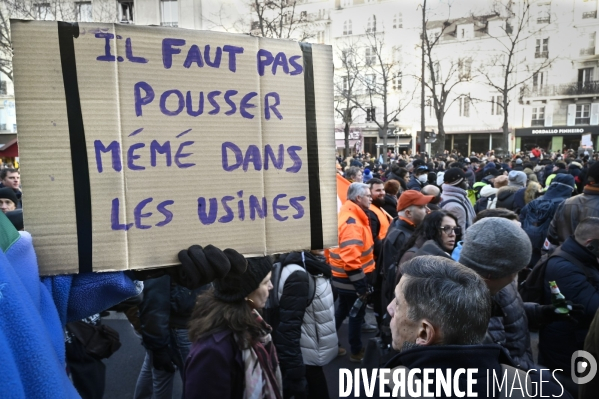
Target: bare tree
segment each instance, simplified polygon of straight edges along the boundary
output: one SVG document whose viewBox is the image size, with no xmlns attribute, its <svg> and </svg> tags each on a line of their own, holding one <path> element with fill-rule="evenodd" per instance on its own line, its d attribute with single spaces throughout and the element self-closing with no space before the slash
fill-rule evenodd
<svg viewBox="0 0 599 399">
<path fill-rule="evenodd" d="M 423 38 L 426 68 L 428 72 L 428 79 L 424 76 L 418 77 L 431 94 L 431 102 L 437 121 L 438 132 L 437 139 L 433 145 L 432 153 L 444 152 L 445 144 L 445 137 L 444 118 L 448 110 L 454 102 L 460 101 L 464 111 L 471 101 L 469 95 L 454 95 L 455 88 L 462 83 L 472 81 L 473 77 L 472 70 L 472 59 L 465 57 L 441 60 L 436 57 L 436 50 L 448 27 L 452 25 L 449 20 L 438 22 L 434 26 L 426 21 L 427 32 L 423 32 Z"/>
<path fill-rule="evenodd" d="M 251 0 L 249 4 L 252 11 L 249 32 L 254 35 L 264 37 L 284 39 L 291 39 L 303 41 L 314 36 L 314 33 L 311 28 L 311 18 L 305 13 L 299 12 L 296 8 L 296 1 L 282 0 Z M 247 23 L 246 28 L 242 28 L 242 32 L 246 31 Z"/>
<path fill-rule="evenodd" d="M 537 35 L 549 26 L 550 14 L 538 18 L 547 18 L 547 24 L 530 25 L 531 11 L 531 5 L 536 2 L 528 0 L 522 0 L 517 4 L 509 0 L 496 0 L 493 5 L 493 12 L 502 22 L 496 32 L 487 32 L 498 44 L 498 48 L 490 58 L 488 63 L 479 67 L 478 72 L 484 83 L 495 90 L 501 97 L 496 103 L 501 109 L 503 113 L 502 133 L 504 151 L 509 151 L 509 105 L 515 99 L 511 93 L 545 69 L 549 67 L 557 57 L 550 58 L 547 51 L 540 48 L 535 54 L 535 62 L 528 61 L 525 53 L 529 50 L 526 45 L 529 40 Z"/>
<path fill-rule="evenodd" d="M 403 67 L 400 56 L 401 52 L 399 47 L 388 48 L 385 44 L 383 33 L 378 33 L 372 29 L 367 31 L 361 61 L 354 63 L 354 73 L 363 88 L 360 95 L 356 95 L 352 100 L 353 104 L 367 114 L 367 120 L 373 122 L 378 126 L 380 134 L 383 138 L 383 152 L 387 162 L 388 132 L 391 122 L 397 121 L 400 114 L 410 104 L 414 97 L 416 86 L 411 90 L 406 90 L 403 80 Z M 376 112 L 377 107 L 381 107 L 383 112 Z"/>
<path fill-rule="evenodd" d="M 13 54 L 9 20 L 12 18 L 31 20 L 50 20 L 79 21 L 82 15 L 81 13 L 80 4 L 73 1 L 65 0 L 47 0 L 42 3 L 39 3 L 32 0 L 2 0 L 0 7 L 0 72 L 4 73 L 9 79 L 13 80 L 12 59 Z M 117 16 L 115 4 L 113 0 L 96 0 L 93 4 L 93 20 L 99 22 L 116 22 Z"/>
<path fill-rule="evenodd" d="M 344 124 L 344 130 L 345 148 L 344 155 L 346 159 L 350 155 L 349 142 L 350 128 L 356 118 L 356 113 L 353 111 L 358 107 L 355 105 L 358 100 L 358 93 L 360 82 L 355 72 L 356 68 L 356 61 L 358 57 L 358 48 L 356 42 L 347 42 L 337 46 L 336 51 L 336 57 L 341 64 L 336 70 L 336 75 L 334 84 L 335 102 L 335 111 L 341 118 Z"/>
</svg>

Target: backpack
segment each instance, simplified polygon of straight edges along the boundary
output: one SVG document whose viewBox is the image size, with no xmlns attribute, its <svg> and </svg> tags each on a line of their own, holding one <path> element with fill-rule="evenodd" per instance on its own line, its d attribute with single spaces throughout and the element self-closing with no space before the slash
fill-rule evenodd
<svg viewBox="0 0 599 399">
<path fill-rule="evenodd" d="M 486 197 L 482 197 L 478 200 L 474 206 L 475 213 L 479 213 L 484 210 L 489 209 L 489 207 L 493 200 L 496 196 L 496 194 L 492 194 L 492 195 Z"/>
<path fill-rule="evenodd" d="M 277 262 L 273 265 L 271 281 L 273 288 L 270 292 L 265 306 L 263 310 L 263 318 L 275 331 L 280 322 L 280 309 L 279 304 L 280 300 L 278 295 L 281 276 L 283 267 L 281 262 Z M 308 281 L 309 285 L 308 294 L 309 301 L 308 306 L 311 304 L 314 298 L 316 289 L 316 284 L 312 275 L 306 271 L 304 267 L 300 265 L 295 265 L 300 269 L 304 270 L 308 276 Z M 285 267 L 294 267 L 291 264 Z"/>
<path fill-rule="evenodd" d="M 560 257 L 569 261 L 583 271 L 588 280 L 593 280 L 585 266 L 578 260 L 558 247 L 551 255 L 545 254 L 541 258 L 532 269 L 524 281 L 519 284 L 518 290 L 524 302 L 532 302 L 540 304 L 543 304 L 544 300 L 545 287 L 544 284 L 546 267 L 549 260 L 554 257 Z"/>
<path fill-rule="evenodd" d="M 521 221 L 523 229 L 530 238 L 533 249 L 539 251 L 542 249 L 551 221 L 559 204 L 563 201 L 563 198 L 554 198 L 556 199 L 546 200 L 540 199 L 530 202 L 527 207 L 525 218 Z"/>
</svg>

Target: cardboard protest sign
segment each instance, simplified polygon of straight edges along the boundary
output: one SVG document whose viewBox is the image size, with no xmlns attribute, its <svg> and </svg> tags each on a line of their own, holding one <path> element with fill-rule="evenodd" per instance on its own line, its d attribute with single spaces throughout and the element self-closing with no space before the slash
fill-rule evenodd
<svg viewBox="0 0 599 399">
<path fill-rule="evenodd" d="M 23 187 L 25 229 L 32 234 L 42 274 L 51 274 L 148 268 L 177 264 L 177 252 L 194 244 L 233 248 L 248 256 L 311 248 L 326 248 L 337 244 L 333 106 L 333 69 L 331 47 L 206 31 L 94 23 L 77 24 L 12 20 L 11 24 L 14 55 L 15 93 Z"/>
</svg>

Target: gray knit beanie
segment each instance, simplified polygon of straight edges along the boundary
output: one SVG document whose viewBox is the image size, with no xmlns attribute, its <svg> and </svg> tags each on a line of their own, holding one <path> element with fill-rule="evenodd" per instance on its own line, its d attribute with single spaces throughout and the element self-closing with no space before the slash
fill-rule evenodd
<svg viewBox="0 0 599 399">
<path fill-rule="evenodd" d="M 529 263 L 532 252 L 532 246 L 529 238 L 522 228 L 518 227 L 515 223 L 505 218 L 489 217 L 476 222 L 466 231 L 463 245 L 460 255 L 459 262 L 473 270 L 483 277 L 493 280 L 501 278 L 520 271 Z"/>
<path fill-rule="evenodd" d="M 524 172 L 520 171 L 510 171 L 508 177 L 509 182 L 508 185 L 509 186 L 521 187 L 522 188 L 526 187 L 527 181 L 527 176 Z"/>
</svg>

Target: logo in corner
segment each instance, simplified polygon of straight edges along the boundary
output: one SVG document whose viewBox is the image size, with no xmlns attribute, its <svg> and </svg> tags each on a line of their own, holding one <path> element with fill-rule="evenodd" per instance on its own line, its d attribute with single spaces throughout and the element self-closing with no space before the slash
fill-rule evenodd
<svg viewBox="0 0 599 399">
<path fill-rule="evenodd" d="M 579 384 L 585 384 L 591 381 L 596 376 L 598 368 L 597 367 L 597 362 L 592 354 L 583 350 L 579 350 L 574 352 L 571 358 L 571 376 L 574 383 Z"/>
</svg>

